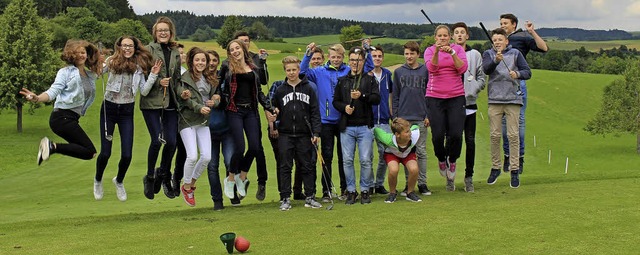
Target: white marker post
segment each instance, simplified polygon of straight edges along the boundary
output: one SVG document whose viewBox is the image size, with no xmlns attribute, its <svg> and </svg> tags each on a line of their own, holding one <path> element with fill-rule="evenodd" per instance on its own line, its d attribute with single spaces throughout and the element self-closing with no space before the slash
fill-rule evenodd
<svg viewBox="0 0 640 255">
<path fill-rule="evenodd" d="M 535 134 L 533 138 L 534 146 L 535 147 L 537 147 L 536 138 Z"/>
<path fill-rule="evenodd" d="M 551 162 L 551 150 L 549 150 L 548 155 L 548 164 L 552 163 Z"/>
<path fill-rule="evenodd" d="M 483 121 L 485 120 L 482 112 L 479 111 L 480 114 Z"/>
<path fill-rule="evenodd" d="M 567 156 L 566 160 L 565 169 L 565 174 L 569 173 L 568 172 L 568 169 L 569 159 Z"/>
</svg>

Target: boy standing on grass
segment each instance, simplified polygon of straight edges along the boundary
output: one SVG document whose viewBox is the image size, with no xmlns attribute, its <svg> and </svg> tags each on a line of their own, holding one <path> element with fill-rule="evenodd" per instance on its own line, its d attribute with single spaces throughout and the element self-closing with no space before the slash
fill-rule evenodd
<svg viewBox="0 0 640 255">
<path fill-rule="evenodd" d="M 426 145 L 428 121 L 425 95 L 428 76 L 428 72 L 426 66 L 418 62 L 420 52 L 418 43 L 414 41 L 410 41 L 404 44 L 404 50 L 405 64 L 395 70 L 393 79 L 392 110 L 392 116 L 402 118 L 419 127 L 420 137 L 416 145 L 416 153 L 419 171 L 418 180 L 418 186 L 419 192 L 423 195 L 431 195 L 426 182 L 427 158 Z M 400 195 L 405 195 L 407 194 L 404 190 Z M 408 186 L 404 189 L 408 191 Z"/>
<path fill-rule="evenodd" d="M 350 71 L 348 75 L 339 78 L 335 91 L 333 103 L 333 107 L 341 113 L 339 122 L 340 138 L 342 145 L 342 151 L 344 162 L 344 171 L 347 187 L 347 197 L 345 203 L 350 206 L 355 203 L 357 197 L 354 161 L 356 146 L 357 145 L 359 151 L 360 167 L 360 176 L 361 204 L 367 204 L 371 203 L 369 189 L 372 185 L 370 176 L 372 173 L 371 155 L 372 151 L 373 135 L 372 131 L 373 125 L 373 113 L 372 106 L 379 104 L 380 98 L 377 83 L 374 77 L 363 72 L 364 61 L 365 57 L 365 49 L 358 47 L 353 47 L 349 53 L 349 61 Z"/>
<path fill-rule="evenodd" d="M 513 188 L 518 188 L 520 184 L 519 175 L 519 146 L 520 146 L 518 121 L 520 114 L 520 109 L 523 104 L 523 98 L 519 91 L 520 80 L 525 80 L 531 78 L 531 71 L 525 59 L 520 51 L 511 47 L 508 43 L 507 33 L 504 29 L 499 28 L 492 31 L 492 40 L 495 48 L 487 50 L 483 54 L 483 70 L 489 76 L 488 89 L 488 113 L 490 125 L 492 168 L 487 182 L 490 186 L 495 183 L 497 178 L 500 174 L 501 161 L 500 154 L 500 139 L 502 136 L 502 118 L 505 117 L 507 126 L 507 135 L 510 149 L 509 160 L 509 169 L 511 173 L 511 179 L 510 186 Z"/>
<path fill-rule="evenodd" d="M 400 118 L 395 118 L 392 122 L 391 126 L 392 134 L 379 127 L 374 128 L 374 135 L 379 144 L 383 144 L 384 151 L 383 158 L 387 164 L 388 168 L 388 179 L 390 192 L 388 196 L 385 200 L 385 203 L 392 203 L 396 201 L 397 193 L 397 178 L 400 162 L 404 165 L 408 172 L 408 178 L 407 195 L 406 200 L 413 202 L 422 202 L 421 198 L 415 194 L 414 189 L 417 181 L 418 173 L 418 166 L 416 158 L 416 145 L 420 137 L 420 133 L 419 126 L 410 124 L 407 120 Z"/>
<path fill-rule="evenodd" d="M 300 60 L 292 55 L 284 58 L 282 62 L 285 70 L 286 76 L 285 82 L 276 90 L 273 103 L 277 113 L 278 127 L 278 146 L 279 150 L 278 171 L 280 181 L 279 188 L 281 200 L 280 210 L 285 211 L 291 209 L 291 176 L 294 158 L 299 163 L 296 171 L 300 171 L 305 186 L 305 207 L 316 208 L 322 208 L 321 204 L 315 200 L 315 193 L 316 173 L 313 158 L 314 151 L 313 147 L 317 143 L 321 128 L 320 113 L 316 93 L 305 76 L 300 76 Z"/>
<path fill-rule="evenodd" d="M 377 81 L 380 94 L 380 104 L 373 106 L 373 110 L 374 126 L 390 133 L 389 121 L 391 117 L 390 104 L 390 96 L 392 92 L 392 88 L 393 84 L 392 79 L 392 73 L 387 68 L 381 67 L 384 60 L 384 50 L 380 47 L 376 47 L 371 53 L 374 65 L 374 70 L 371 72 Z M 383 157 L 384 153 L 384 145 L 379 140 L 377 143 L 378 156 L 379 154 L 377 169 L 375 175 L 371 174 L 371 181 L 374 186 L 370 187 L 370 193 L 373 193 L 386 195 L 388 192 L 384 186 L 384 182 L 387 169 L 387 165 Z M 372 155 L 372 162 L 373 160 L 373 152 Z"/>
</svg>

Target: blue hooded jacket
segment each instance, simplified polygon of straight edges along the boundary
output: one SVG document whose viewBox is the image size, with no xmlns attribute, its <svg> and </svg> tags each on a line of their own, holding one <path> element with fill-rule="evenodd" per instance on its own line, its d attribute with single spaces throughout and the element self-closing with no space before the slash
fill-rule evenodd
<svg viewBox="0 0 640 255">
<path fill-rule="evenodd" d="M 378 105 L 373 105 L 373 116 L 375 125 L 382 124 L 389 124 L 389 120 L 391 116 L 389 105 L 389 97 L 393 87 L 392 75 L 391 71 L 385 68 L 381 68 L 382 70 L 382 75 L 379 84 L 380 101 Z"/>
<path fill-rule="evenodd" d="M 322 124 L 338 124 L 341 114 L 332 106 L 333 102 L 333 97 L 338 80 L 338 78 L 349 74 L 350 68 L 347 64 L 343 63 L 337 68 L 333 66 L 328 62 L 323 66 L 311 69 L 309 65 L 311 57 L 305 54 L 300 65 L 301 69 L 301 73 L 306 75 L 308 79 L 317 85 L 317 94 Z M 365 61 L 364 72 L 365 74 L 373 69 L 373 62 L 370 54 L 367 54 L 367 57 Z"/>
</svg>

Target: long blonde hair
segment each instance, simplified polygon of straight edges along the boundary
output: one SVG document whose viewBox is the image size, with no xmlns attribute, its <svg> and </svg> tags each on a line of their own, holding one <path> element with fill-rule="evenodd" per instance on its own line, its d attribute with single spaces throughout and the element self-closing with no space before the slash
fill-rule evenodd
<svg viewBox="0 0 640 255">
<path fill-rule="evenodd" d="M 242 48 L 243 52 L 244 63 L 253 69 L 255 66 L 250 56 L 247 48 L 244 44 L 244 42 L 238 39 L 237 39 L 230 41 L 227 47 L 228 64 L 231 74 L 235 74 L 246 73 L 240 62 L 233 57 L 231 55 L 231 51 L 230 51 L 232 43 L 236 43 Z"/>
</svg>

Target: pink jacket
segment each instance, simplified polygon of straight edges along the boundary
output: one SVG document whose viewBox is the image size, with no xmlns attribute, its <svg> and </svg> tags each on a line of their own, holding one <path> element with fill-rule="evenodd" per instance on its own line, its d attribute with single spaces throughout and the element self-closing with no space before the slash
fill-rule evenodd
<svg viewBox="0 0 640 255">
<path fill-rule="evenodd" d="M 438 65 L 431 64 L 431 62 L 435 49 L 435 45 L 430 47 L 425 50 L 424 57 L 429 74 L 429 79 L 427 85 L 426 96 L 429 97 L 445 99 L 465 95 L 464 86 L 462 76 L 466 71 L 468 66 L 465 51 L 462 47 L 456 44 L 450 44 L 451 48 L 455 51 L 457 56 L 462 60 L 463 64 L 460 68 L 456 68 L 454 64 L 453 58 L 450 54 L 443 52 L 439 52 L 438 57 Z"/>
</svg>

